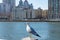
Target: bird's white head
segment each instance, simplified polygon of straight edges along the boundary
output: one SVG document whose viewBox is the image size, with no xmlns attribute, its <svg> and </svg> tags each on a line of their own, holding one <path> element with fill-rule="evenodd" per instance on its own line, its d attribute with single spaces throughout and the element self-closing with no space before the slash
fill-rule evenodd
<svg viewBox="0 0 60 40">
<path fill-rule="evenodd" d="M 28 23 L 26 23 L 26 28 L 27 32 L 30 32 L 31 31 L 30 27 Z"/>
</svg>

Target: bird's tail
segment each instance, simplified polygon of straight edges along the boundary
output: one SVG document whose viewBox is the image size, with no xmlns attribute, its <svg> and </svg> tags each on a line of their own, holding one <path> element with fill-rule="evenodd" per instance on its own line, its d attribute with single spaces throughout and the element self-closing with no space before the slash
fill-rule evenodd
<svg viewBox="0 0 60 40">
<path fill-rule="evenodd" d="M 41 36 L 37 34 L 36 36 L 41 37 Z"/>
</svg>

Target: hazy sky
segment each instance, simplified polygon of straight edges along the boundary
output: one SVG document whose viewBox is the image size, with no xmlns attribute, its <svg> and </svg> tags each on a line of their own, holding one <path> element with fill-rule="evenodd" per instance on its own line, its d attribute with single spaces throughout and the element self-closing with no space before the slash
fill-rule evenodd
<svg viewBox="0 0 60 40">
<path fill-rule="evenodd" d="M 35 9 L 39 8 L 39 7 L 43 9 L 48 9 L 48 0 L 28 0 L 29 4 L 31 4 L 32 3 Z M 20 4 L 19 3 L 19 0 L 16 0 L 16 5 Z M 3 0 L 0 0 L 0 4 L 2 1 Z M 23 1 L 24 1 L 25 0 L 23 0 Z"/>
</svg>

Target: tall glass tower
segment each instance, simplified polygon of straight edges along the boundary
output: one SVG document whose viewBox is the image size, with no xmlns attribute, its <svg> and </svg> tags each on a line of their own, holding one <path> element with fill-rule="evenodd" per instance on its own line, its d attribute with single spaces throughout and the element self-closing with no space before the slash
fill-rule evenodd
<svg viewBox="0 0 60 40">
<path fill-rule="evenodd" d="M 48 18 L 51 19 L 55 19 L 60 18 L 60 0 L 48 0 Z"/>
<path fill-rule="evenodd" d="M 15 0 L 3 0 L 4 5 L 5 4 L 9 4 L 12 10 L 13 7 L 15 7 Z"/>
</svg>

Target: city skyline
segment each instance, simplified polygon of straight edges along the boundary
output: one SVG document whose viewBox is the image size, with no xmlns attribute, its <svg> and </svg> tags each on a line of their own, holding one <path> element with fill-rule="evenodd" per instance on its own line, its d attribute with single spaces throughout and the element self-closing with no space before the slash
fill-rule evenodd
<svg viewBox="0 0 60 40">
<path fill-rule="evenodd" d="M 34 7 L 34 9 L 36 9 L 40 7 L 40 8 L 46 10 L 44 9 L 48 9 L 48 0 L 36 0 L 38 1 L 34 0 L 28 0 L 29 4 L 31 4 L 32 3 Z M 16 0 L 16 7 L 19 3 L 19 0 Z M 2 0 L 0 0 L 0 3 L 2 3 Z M 24 1 L 25 0 L 23 0 L 23 1 Z M 37 2 L 37 3 L 36 4 L 36 2 Z"/>
</svg>

